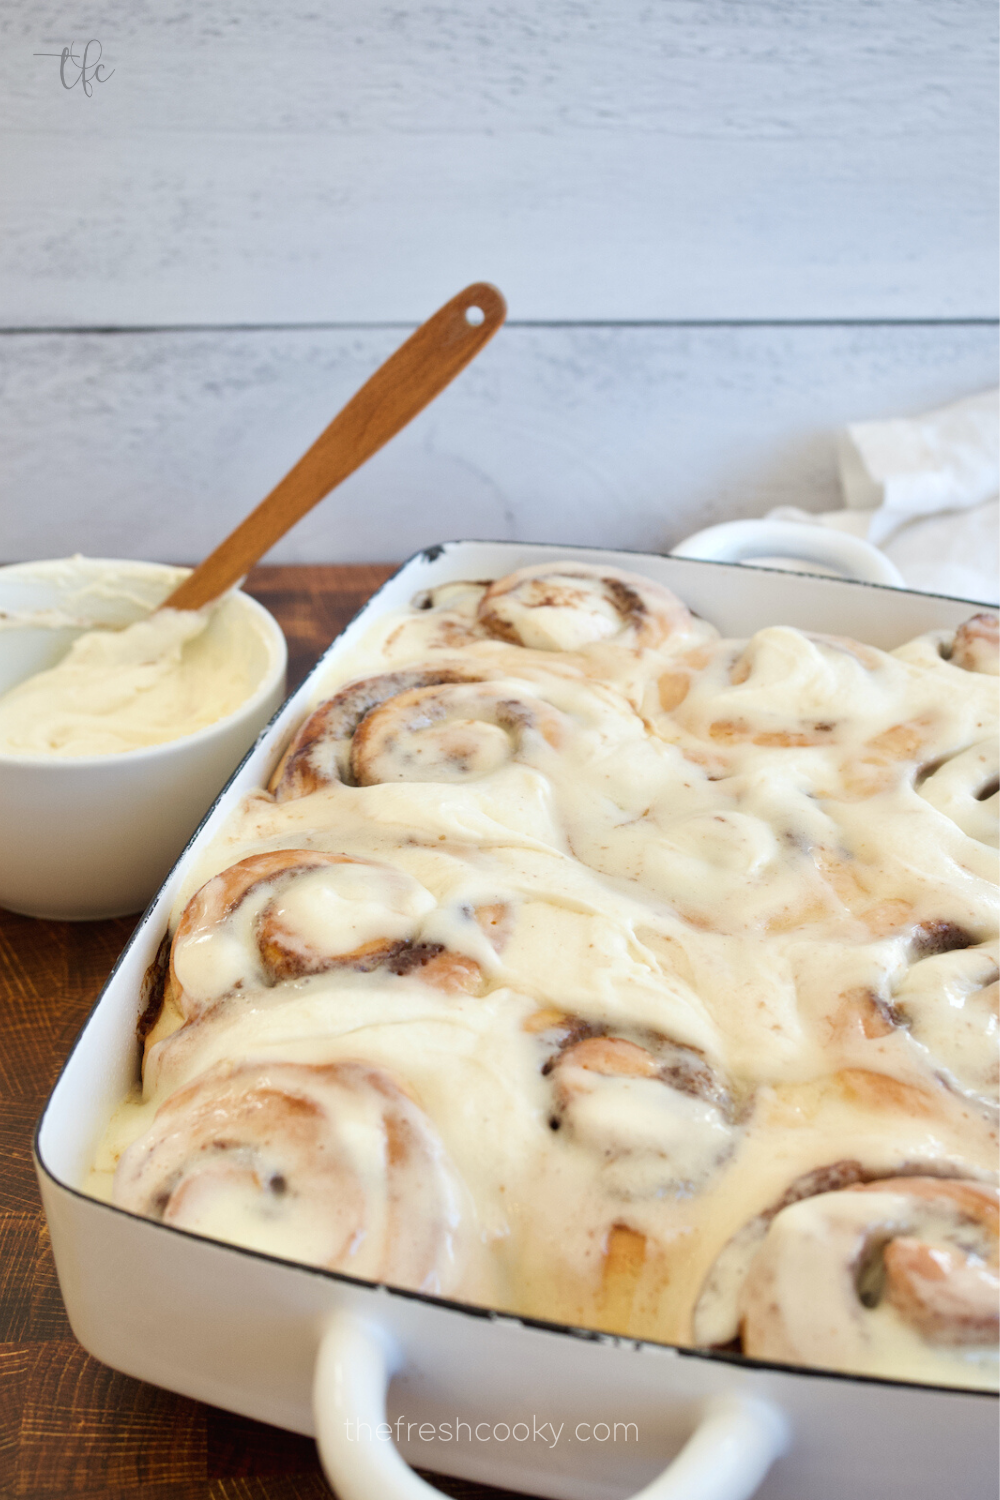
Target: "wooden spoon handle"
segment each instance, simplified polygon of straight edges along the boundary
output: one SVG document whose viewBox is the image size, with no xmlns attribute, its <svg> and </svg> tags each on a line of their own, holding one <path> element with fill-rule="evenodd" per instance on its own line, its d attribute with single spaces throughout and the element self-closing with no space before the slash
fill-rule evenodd
<svg viewBox="0 0 1000 1500">
<path fill-rule="evenodd" d="M 465 288 L 427 320 L 366 382 L 277 486 L 163 603 L 166 608 L 197 609 L 215 599 L 241 578 L 297 521 L 396 434 L 460 372 L 499 329 L 507 313 L 502 293 L 488 283 L 476 283 Z M 480 309 L 481 321 L 469 321 L 469 309 Z"/>
</svg>

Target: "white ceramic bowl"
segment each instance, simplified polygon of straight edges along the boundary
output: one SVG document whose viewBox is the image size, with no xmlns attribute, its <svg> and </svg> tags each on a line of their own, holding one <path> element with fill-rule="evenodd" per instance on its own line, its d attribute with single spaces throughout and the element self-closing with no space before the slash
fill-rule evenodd
<svg viewBox="0 0 1000 1500">
<path fill-rule="evenodd" d="M 233 603 L 245 614 L 253 691 L 234 712 L 195 733 L 158 745 L 115 754 L 60 759 L 0 752 L 0 905 L 27 915 L 73 920 L 108 917 L 139 911 L 147 904 L 219 790 L 284 698 L 287 654 L 283 633 L 274 618 L 250 596 L 236 593 Z M 59 661 L 78 634 L 97 625 L 121 626 L 143 617 L 172 591 L 189 570 L 158 564 L 78 557 L 0 567 L 0 616 L 17 612 L 54 611 L 47 624 L 0 629 L 0 692 Z"/>
</svg>

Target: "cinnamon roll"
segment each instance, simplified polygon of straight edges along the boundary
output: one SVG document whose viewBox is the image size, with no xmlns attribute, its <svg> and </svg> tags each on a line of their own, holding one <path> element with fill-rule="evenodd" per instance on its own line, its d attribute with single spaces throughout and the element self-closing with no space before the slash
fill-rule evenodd
<svg viewBox="0 0 1000 1500">
<path fill-rule="evenodd" d="M 980 1184 L 934 1178 L 904 1177 L 863 1184 L 799 1201 L 776 1215 L 749 1266 L 737 1301 L 743 1353 L 764 1359 L 887 1376 L 925 1375 L 948 1382 L 976 1376 L 977 1356 L 989 1356 L 998 1334 L 998 1207 L 996 1191 Z"/>
<path fill-rule="evenodd" d="M 517 684 L 480 682 L 419 687 L 397 694 L 366 715 L 355 732 L 351 752 L 351 771 L 358 785 L 367 786 L 387 782 L 463 782 L 486 776 L 513 759 L 529 759 L 546 750 L 557 750 L 565 737 L 566 718 L 555 709 Z"/>
<path fill-rule="evenodd" d="M 996 739 L 982 741 L 930 767 L 917 778 L 917 790 L 922 797 L 970 837 L 995 848 L 1000 842 L 1000 759 Z"/>
<path fill-rule="evenodd" d="M 336 781 L 359 787 L 390 781 L 467 781 L 486 776 L 512 759 L 528 757 L 533 750 L 558 748 L 564 739 L 568 720 L 520 681 L 485 681 L 470 674 L 441 670 L 416 670 L 388 674 L 353 684 L 317 709 L 295 737 L 269 783 L 278 802 L 302 796 Z"/>
<path fill-rule="evenodd" d="M 945 1383 L 990 1383 L 995 1377 L 998 1300 L 998 1205 L 996 1189 L 980 1182 L 911 1173 L 892 1177 L 866 1170 L 857 1161 L 843 1161 L 798 1178 L 779 1202 L 742 1228 L 724 1247 L 704 1283 L 694 1313 L 693 1333 L 697 1344 L 738 1348 L 752 1357 L 893 1377 L 915 1375 Z"/>
<path fill-rule="evenodd" d="M 997 675 L 1000 669 L 1000 618 L 994 613 L 982 612 L 973 616 L 957 629 L 948 659 L 953 665 L 967 671 Z"/>
<path fill-rule="evenodd" d="M 195 1019 L 220 998 L 340 969 L 368 972 L 381 966 L 398 975 L 413 974 L 446 989 L 472 989 L 482 976 L 477 964 L 464 954 L 449 952 L 443 944 L 418 940 L 422 921 L 437 907 L 433 896 L 415 879 L 394 866 L 345 855 L 286 848 L 250 856 L 210 879 L 188 902 L 174 935 L 162 1008 L 154 1024 L 146 1027 L 146 1053 L 180 1026 Z"/>
<path fill-rule="evenodd" d="M 357 784 L 351 764 L 353 735 L 366 716 L 397 695 L 428 686 L 474 680 L 467 673 L 450 669 L 418 668 L 384 674 L 351 683 L 322 704 L 308 717 L 289 744 L 271 777 L 268 788 L 279 802 L 305 796 L 335 781 Z"/>
<path fill-rule="evenodd" d="M 492 635 L 508 643 L 542 651 L 578 651 L 591 645 L 606 642 L 638 649 L 659 646 L 671 635 L 689 630 L 692 618 L 689 611 L 669 590 L 649 579 L 614 568 L 572 563 L 552 563 L 523 568 L 490 584 L 478 607 L 478 621 Z"/>
<path fill-rule="evenodd" d="M 123 1154 L 114 1179 L 115 1204 L 171 1226 L 303 1262 L 401 1286 L 438 1293 L 449 1290 L 460 1267 L 457 1244 L 463 1197 L 442 1147 L 424 1113 L 385 1072 L 358 1060 L 321 1065 L 275 1062 L 218 1065 L 170 1096 L 157 1112 L 150 1129 Z"/>
<path fill-rule="evenodd" d="M 1000 1035 L 1000 974 L 996 942 L 955 947 L 920 959 L 909 967 L 901 981 L 895 985 L 890 1002 L 892 1018 L 909 1029 L 915 1041 L 928 1052 L 934 1064 L 962 1092 L 996 1105 L 1000 1096 L 1000 1060 L 996 1046 Z"/>
<path fill-rule="evenodd" d="M 886 655 L 847 638 L 808 634 L 790 627 L 776 626 L 760 630 L 740 648 L 717 652 L 675 712 L 679 722 L 702 742 L 721 748 L 754 747 L 765 750 L 828 749 L 836 754 L 853 745 L 865 722 L 884 723 L 887 707 L 904 698 L 905 670 Z"/>
<path fill-rule="evenodd" d="M 580 1021 L 569 1025 L 567 1040 L 542 1068 L 554 1087 L 550 1126 L 599 1158 L 607 1190 L 619 1198 L 690 1193 L 702 1188 L 734 1146 L 733 1103 L 730 1093 L 698 1053 L 657 1037 L 649 1047 L 623 1037 L 604 1034 Z"/>
</svg>

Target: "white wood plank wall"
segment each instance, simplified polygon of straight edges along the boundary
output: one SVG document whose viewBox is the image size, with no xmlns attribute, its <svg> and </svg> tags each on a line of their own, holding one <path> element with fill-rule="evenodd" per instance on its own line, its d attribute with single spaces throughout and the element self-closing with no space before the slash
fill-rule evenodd
<svg viewBox="0 0 1000 1500">
<path fill-rule="evenodd" d="M 894 326 L 505 329 L 440 399 L 291 533 L 271 556 L 285 562 L 399 558 L 428 543 L 462 535 L 658 548 L 715 519 L 762 513 L 775 503 L 837 508 L 832 431 L 850 418 L 927 407 L 984 384 L 996 360 L 994 330 L 977 325 Z M 9 340 L 0 405 L 10 432 L 2 442 L 12 495 L 7 556 L 47 556 L 74 549 L 101 555 L 193 559 L 205 554 L 274 483 L 401 335 L 383 330 L 28 335 Z"/>
<path fill-rule="evenodd" d="M 275 560 L 395 557 L 442 535 L 479 534 L 640 546 L 664 546 L 704 522 L 793 501 L 815 510 L 837 505 L 831 438 L 845 420 L 915 411 L 996 381 L 996 15 L 993 0 L 443 0 L 434 4 L 209 0 L 201 6 L 110 0 L 82 20 L 47 0 L 0 4 L 0 484 L 0 556 L 12 559 L 69 550 L 194 559 L 260 497 L 410 326 L 470 279 L 492 278 L 508 295 L 512 322 L 456 387 L 275 552 Z M 99 38 L 107 81 L 64 89 L 54 51 Z"/>
</svg>

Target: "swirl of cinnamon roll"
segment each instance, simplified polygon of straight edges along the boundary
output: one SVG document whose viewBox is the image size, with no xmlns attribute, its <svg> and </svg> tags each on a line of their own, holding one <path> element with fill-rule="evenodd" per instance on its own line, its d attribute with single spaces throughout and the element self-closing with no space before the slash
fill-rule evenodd
<svg viewBox="0 0 1000 1500">
<path fill-rule="evenodd" d="M 540 751 L 556 749 L 565 740 L 566 717 L 515 682 L 459 682 L 411 689 L 394 695 L 365 716 L 355 731 L 350 756 L 351 775 L 361 787 L 390 782 L 460 782 L 478 779 L 498 769 L 512 759 L 529 759 Z"/>
<path fill-rule="evenodd" d="M 169 969 L 161 1009 L 153 1025 L 146 1027 L 146 1051 L 225 995 L 339 969 L 366 972 L 382 967 L 398 975 L 412 974 L 445 990 L 474 989 L 481 979 L 480 967 L 468 956 L 419 939 L 422 922 L 437 905 L 429 891 L 405 872 L 373 861 L 317 851 L 291 849 L 255 854 L 220 872 L 197 891 L 184 910 L 172 942 Z"/>
<path fill-rule="evenodd" d="M 755 1357 L 870 1373 L 912 1373 L 914 1345 L 925 1344 L 928 1364 L 937 1348 L 975 1349 L 995 1343 L 998 1331 L 998 1207 L 996 1191 L 978 1184 L 918 1177 L 883 1180 L 804 1200 L 777 1215 L 749 1269 L 739 1300 L 743 1352 Z"/>
<path fill-rule="evenodd" d="M 603 1159 L 602 1171 L 610 1191 L 622 1198 L 694 1191 L 704 1183 L 733 1148 L 735 1110 L 730 1092 L 699 1054 L 662 1038 L 650 1038 L 650 1047 L 619 1036 L 600 1034 L 584 1022 L 568 1023 L 562 1047 L 542 1068 L 554 1086 L 550 1126 Z"/>
<path fill-rule="evenodd" d="M 925 1047 L 937 1064 L 946 1071 L 946 1077 L 959 1091 L 994 1104 L 1000 1096 L 1000 1061 L 996 1052 L 1000 1029 L 1000 969 L 995 941 L 936 953 L 918 959 L 895 986 L 889 1006 L 894 1020 L 908 1027 L 915 1041 Z"/>
<path fill-rule="evenodd" d="M 996 741 L 985 740 L 970 747 L 934 766 L 922 777 L 918 776 L 916 788 L 920 796 L 953 822 L 970 837 L 996 848 L 1000 842 L 1000 758 Z"/>
<path fill-rule="evenodd" d="M 478 621 L 490 634 L 510 644 L 543 651 L 576 651 L 601 641 L 633 648 L 657 647 L 672 634 L 689 630 L 693 616 L 675 595 L 653 580 L 614 568 L 568 562 L 541 564 L 523 568 L 492 583 L 479 603 Z"/>
<path fill-rule="evenodd" d="M 694 1330 L 697 1342 L 721 1344 L 737 1333 L 743 1353 L 757 1358 L 887 1376 L 914 1376 L 958 1383 L 977 1382 L 976 1365 L 983 1350 L 996 1342 L 998 1327 L 998 1203 L 996 1189 L 977 1182 L 915 1175 L 873 1179 L 855 1163 L 842 1163 L 801 1180 L 774 1209 L 750 1224 L 729 1242 L 706 1281 L 695 1311 Z"/>
<path fill-rule="evenodd" d="M 456 1275 L 456 1238 L 461 1222 L 461 1191 L 428 1117 L 386 1073 L 359 1060 L 321 1065 L 266 1062 L 217 1065 L 170 1096 L 157 1112 L 150 1129 L 123 1153 L 115 1175 L 113 1201 L 121 1207 L 172 1226 L 298 1261 L 423 1291 L 447 1291 Z"/>
<path fill-rule="evenodd" d="M 349 684 L 319 706 L 304 722 L 288 746 L 271 777 L 268 788 L 280 802 L 305 796 L 336 781 L 356 784 L 351 765 L 352 740 L 355 732 L 367 715 L 397 695 L 418 688 L 447 683 L 478 681 L 476 677 L 460 670 L 419 668 L 384 674 Z"/>
<path fill-rule="evenodd" d="M 980 612 L 962 624 L 956 632 L 948 660 L 955 666 L 968 671 L 996 675 L 1000 672 L 1000 617 L 993 613 Z"/>
<path fill-rule="evenodd" d="M 683 719 L 719 746 L 751 745 L 771 749 L 836 746 L 847 722 L 882 707 L 895 664 L 874 649 L 846 637 L 812 634 L 781 625 L 758 630 L 732 658 L 725 675 L 726 656 L 719 655 L 683 712 Z"/>
</svg>

